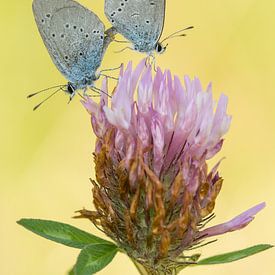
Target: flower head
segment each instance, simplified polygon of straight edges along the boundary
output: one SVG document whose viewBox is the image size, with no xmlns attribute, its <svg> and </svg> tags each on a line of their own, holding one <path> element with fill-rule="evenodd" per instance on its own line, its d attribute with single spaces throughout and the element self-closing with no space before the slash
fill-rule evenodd
<svg viewBox="0 0 275 275">
<path fill-rule="evenodd" d="M 211 84 L 204 90 L 198 78 L 192 80 L 186 75 L 183 85 L 179 77 L 171 75 L 169 70 L 163 72 L 159 67 L 154 77 L 150 66 L 146 66 L 144 59 L 134 71 L 130 62 L 125 70 L 121 69 L 119 81 L 109 104 L 107 94 L 107 80 L 103 81 L 100 103 L 96 103 L 90 98 L 82 102 L 91 115 L 93 129 L 97 137 L 95 153 L 96 175 L 96 182 L 94 181 L 93 195 L 96 211 L 81 211 L 81 215 L 90 219 L 102 228 L 106 234 L 118 243 L 130 256 L 149 268 L 156 268 L 161 262 L 176 259 L 184 250 L 194 247 L 205 238 L 239 229 L 247 225 L 264 205 L 259 205 L 229 222 L 209 229 L 204 229 L 204 225 L 211 218 L 217 196 L 221 190 L 223 179 L 219 176 L 218 169 L 219 163 L 209 170 L 206 162 L 221 150 L 223 142 L 223 136 L 229 129 L 231 118 L 227 113 L 227 97 L 223 94 L 216 105 L 213 99 Z"/>
</svg>

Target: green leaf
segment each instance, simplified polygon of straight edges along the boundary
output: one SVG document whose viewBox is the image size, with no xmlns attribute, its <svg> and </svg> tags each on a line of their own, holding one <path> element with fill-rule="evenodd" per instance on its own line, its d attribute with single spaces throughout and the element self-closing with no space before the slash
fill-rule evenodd
<svg viewBox="0 0 275 275">
<path fill-rule="evenodd" d="M 82 250 L 78 257 L 77 262 L 75 268 L 75 274 L 78 275 L 90 275 L 95 273 L 99 271 L 109 264 L 117 253 L 118 249 L 115 245 L 111 244 L 91 244 L 82 249 Z"/>
<path fill-rule="evenodd" d="M 81 230 L 68 224 L 61 223 L 53 221 L 36 219 L 22 219 L 16 222 L 32 232 L 52 241 L 76 248 L 83 248 L 87 245 L 92 243 L 109 244 L 113 245 L 112 243 L 97 237 L 91 234 Z"/>
<path fill-rule="evenodd" d="M 201 260 L 196 264 L 201 265 L 220 264 L 232 262 L 242 259 L 255 254 L 263 251 L 273 247 L 272 245 L 265 244 L 261 244 L 259 245 L 254 246 L 241 250 L 227 253 L 214 256 L 204 259 Z"/>
<path fill-rule="evenodd" d="M 75 275 L 74 270 L 75 267 L 73 267 L 68 273 L 68 275 Z"/>
</svg>

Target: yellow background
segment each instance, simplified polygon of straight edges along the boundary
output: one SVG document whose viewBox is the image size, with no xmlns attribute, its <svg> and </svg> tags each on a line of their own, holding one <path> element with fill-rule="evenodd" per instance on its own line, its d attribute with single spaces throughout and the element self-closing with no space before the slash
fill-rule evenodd
<svg viewBox="0 0 275 275">
<path fill-rule="evenodd" d="M 78 251 L 43 239 L 30 233 L 14 223 L 22 217 L 33 217 L 51 219 L 66 222 L 100 235 L 86 220 L 72 220 L 73 211 L 83 207 L 91 208 L 91 188 L 88 178 L 93 174 L 92 157 L 94 138 L 90 126 L 89 117 L 76 98 L 71 104 L 67 106 L 67 96 L 60 94 L 38 111 L 32 113 L 32 108 L 40 99 L 27 100 L 26 95 L 31 92 L 54 85 L 66 82 L 52 63 L 39 35 L 33 18 L 30 0 L 1 1 L 0 16 L 1 41 L 0 48 L 0 76 L 1 97 L 0 101 L 1 123 L 1 175 L 0 275 L 61 275 L 73 265 Z M 192 25 L 196 27 L 186 38 L 171 40 L 167 52 L 156 60 L 162 68 L 170 68 L 172 72 L 179 75 L 190 74 L 199 76 L 205 87 L 210 79 L 214 83 L 215 98 L 223 91 L 229 96 L 229 111 L 233 116 L 232 126 L 219 157 L 226 156 L 220 170 L 225 182 L 215 210 L 217 217 L 212 224 L 225 221 L 263 200 L 267 202 L 267 206 L 245 230 L 221 236 L 218 242 L 200 250 L 206 256 L 242 248 L 259 243 L 275 243 L 275 220 L 274 216 L 275 204 L 275 69 L 275 1 L 271 0 L 212 0 L 208 1 L 198 0 L 168 0 L 164 36 L 182 27 Z M 274 249 L 233 264 L 194 268 L 187 269 L 183 274 L 190 275 L 202 274 L 207 275 L 229 274 L 270 275 L 275 273 L 275 254 Z M 125 45 L 114 44 L 109 49 L 101 68 L 115 67 L 131 59 L 137 62 L 144 56 L 130 51 L 119 54 L 113 53 Z M 126 256 L 118 255 L 110 266 L 98 274 L 138 274 Z M 99 14 L 102 19 L 109 26 L 103 14 L 103 0 L 80 1 Z"/>
</svg>

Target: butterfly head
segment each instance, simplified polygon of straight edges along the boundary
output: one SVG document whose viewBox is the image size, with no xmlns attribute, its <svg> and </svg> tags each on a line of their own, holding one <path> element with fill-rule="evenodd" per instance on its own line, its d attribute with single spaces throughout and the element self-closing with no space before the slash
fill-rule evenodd
<svg viewBox="0 0 275 275">
<path fill-rule="evenodd" d="M 155 45 L 155 49 L 156 53 L 161 54 L 162 54 L 166 51 L 168 44 L 164 46 L 159 42 Z"/>
<path fill-rule="evenodd" d="M 67 92 L 70 96 L 70 100 L 75 96 L 76 90 L 75 86 L 70 82 L 68 82 L 66 90 L 66 94 Z"/>
</svg>

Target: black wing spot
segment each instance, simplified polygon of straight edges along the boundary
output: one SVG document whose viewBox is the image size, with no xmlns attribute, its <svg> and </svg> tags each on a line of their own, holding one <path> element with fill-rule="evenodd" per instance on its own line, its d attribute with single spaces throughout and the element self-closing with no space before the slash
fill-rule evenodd
<svg viewBox="0 0 275 275">
<path fill-rule="evenodd" d="M 47 16 L 45 17 L 50 18 L 51 16 L 51 14 L 49 13 L 45 15 Z"/>
</svg>

